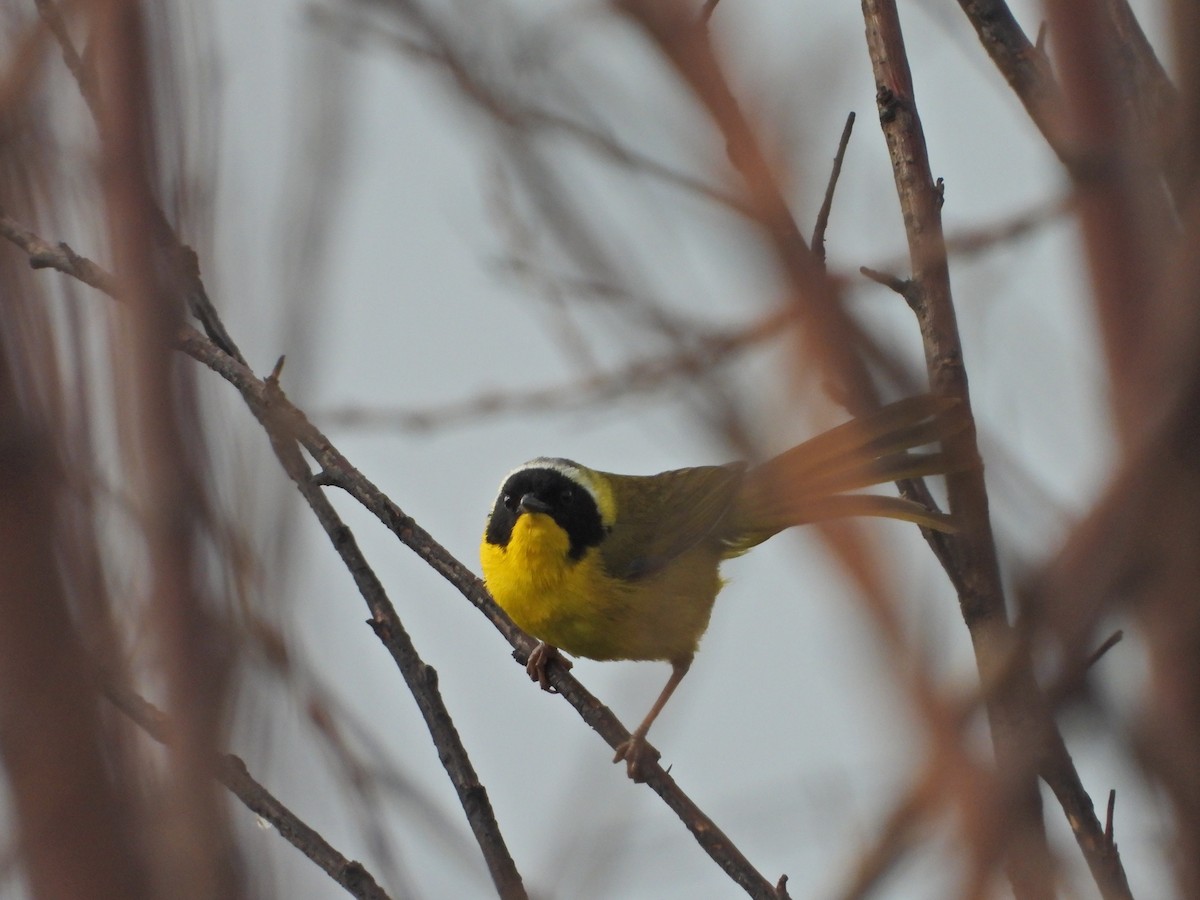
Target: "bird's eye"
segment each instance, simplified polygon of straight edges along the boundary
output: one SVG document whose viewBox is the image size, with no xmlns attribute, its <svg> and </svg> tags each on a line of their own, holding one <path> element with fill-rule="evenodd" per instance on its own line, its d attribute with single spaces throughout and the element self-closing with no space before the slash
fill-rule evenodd
<svg viewBox="0 0 1200 900">
<path fill-rule="evenodd" d="M 511 493 L 504 493 L 502 500 L 504 507 L 511 511 L 516 509 L 517 503 L 515 495 Z"/>
<path fill-rule="evenodd" d="M 563 487 L 559 493 L 559 498 L 562 504 L 567 505 L 573 501 L 574 497 L 574 492 L 572 488 L 568 487 Z"/>
</svg>

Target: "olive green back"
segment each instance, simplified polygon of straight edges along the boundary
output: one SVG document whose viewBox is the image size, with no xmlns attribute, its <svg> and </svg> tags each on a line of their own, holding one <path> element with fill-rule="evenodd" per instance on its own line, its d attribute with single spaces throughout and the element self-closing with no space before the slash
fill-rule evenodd
<svg viewBox="0 0 1200 900">
<path fill-rule="evenodd" d="M 677 557 L 705 540 L 720 541 L 722 528 L 734 508 L 747 468 L 740 462 L 721 466 L 705 466 L 668 471 L 652 476 L 628 476 L 604 473 L 611 482 L 617 506 L 616 523 L 599 548 L 607 570 L 613 577 L 635 580 L 659 571 Z"/>
</svg>

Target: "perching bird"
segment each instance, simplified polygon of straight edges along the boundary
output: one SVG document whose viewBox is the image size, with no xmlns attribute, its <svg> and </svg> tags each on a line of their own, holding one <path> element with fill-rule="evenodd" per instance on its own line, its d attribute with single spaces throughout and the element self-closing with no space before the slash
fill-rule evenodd
<svg viewBox="0 0 1200 900">
<path fill-rule="evenodd" d="M 954 531 L 948 516 L 901 497 L 845 493 L 880 483 L 950 471 L 951 461 L 943 450 L 915 453 L 910 450 L 945 439 L 965 426 L 956 401 L 926 396 L 905 399 L 832 429 L 754 468 L 742 463 L 679 469 L 648 476 L 629 476 L 596 471 L 566 459 L 537 458 L 507 475 L 489 517 L 481 546 L 482 569 L 489 592 L 517 625 L 541 642 L 529 658 L 527 672 L 548 691 L 545 665 L 561 651 L 598 660 L 666 660 L 672 665 L 672 675 L 640 725 L 617 750 L 614 761 L 625 759 L 630 776 L 638 780 L 647 754 L 646 733 L 689 668 L 722 583 L 718 566 L 788 527 L 844 516 L 877 516 L 908 520 L 939 531 Z"/>
</svg>

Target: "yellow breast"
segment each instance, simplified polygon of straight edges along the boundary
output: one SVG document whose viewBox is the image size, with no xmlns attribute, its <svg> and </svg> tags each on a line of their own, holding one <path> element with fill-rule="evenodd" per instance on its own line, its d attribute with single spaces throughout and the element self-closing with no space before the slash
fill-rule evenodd
<svg viewBox="0 0 1200 900">
<path fill-rule="evenodd" d="M 485 581 L 495 600 L 524 631 L 571 654 L 596 659 L 689 659 L 705 629 L 720 583 L 715 550 L 687 554 L 665 572 L 637 581 L 623 581 L 605 573 L 598 549 L 590 548 L 579 561 L 569 559 L 569 537 L 551 517 L 529 512 L 518 517 L 506 547 L 482 542 L 481 559 Z"/>
<path fill-rule="evenodd" d="M 516 520 L 508 544 L 504 547 L 482 542 L 481 560 L 485 582 L 496 601 L 521 628 L 533 636 L 577 655 L 592 656 L 595 644 L 597 595 L 604 592 L 604 578 L 597 555 L 592 550 L 578 561 L 569 559 L 570 542 L 567 534 L 551 517 L 538 513 L 525 513 Z"/>
</svg>

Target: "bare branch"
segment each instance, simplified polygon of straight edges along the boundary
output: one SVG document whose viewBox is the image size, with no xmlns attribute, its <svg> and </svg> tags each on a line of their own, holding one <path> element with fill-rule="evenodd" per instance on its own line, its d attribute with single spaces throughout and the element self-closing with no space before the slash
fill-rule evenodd
<svg viewBox="0 0 1200 900">
<path fill-rule="evenodd" d="M 256 417 L 270 422 L 269 434 L 282 427 L 289 438 L 298 441 L 322 468 L 321 481 L 344 489 L 370 511 L 403 542 L 482 611 L 516 651 L 515 658 L 523 665 L 537 643 L 519 630 L 489 596 L 481 581 L 357 470 L 339 453 L 329 440 L 310 423 L 304 414 L 239 362 L 225 354 L 193 330 L 180 336 L 179 348 L 220 375 L 237 388 Z M 736 882 L 755 897 L 776 899 L 775 889 L 680 788 L 657 762 L 647 767 L 645 782 L 674 810 L 709 855 Z M 629 733 L 612 713 L 560 666 L 549 668 L 550 684 L 613 749 L 629 739 Z M 371 621 L 382 638 L 394 638 L 387 617 L 381 622 Z"/>
<path fill-rule="evenodd" d="M 24 251 L 32 268 L 53 268 L 101 291 L 114 299 L 119 299 L 116 279 L 92 261 L 77 254 L 65 243 L 53 245 L 45 241 L 0 210 L 0 235 Z"/>
<path fill-rule="evenodd" d="M 284 398 L 276 380 L 284 365 L 281 357 L 268 381 L 259 381 L 241 362 L 205 340 L 193 329 L 183 325 L 177 339 L 179 346 L 223 374 L 238 373 L 241 387 L 254 388 L 257 403 L 248 404 L 268 433 L 283 466 L 312 507 L 371 608 L 373 628 L 390 651 L 424 715 L 444 766 L 455 787 L 501 896 L 517 900 L 526 896 L 521 880 L 505 846 L 484 788 L 479 782 L 437 688 L 436 672 L 421 660 L 376 576 L 367 564 L 351 534 L 319 488 L 320 480 L 313 477 L 294 443 L 296 436 L 288 429 L 305 418 Z M 113 277 L 91 262 L 70 253 L 57 256 L 65 273 L 90 283 L 113 285 Z M 49 245 L 28 230 L 9 222 L 2 233 L 31 253 Z M 328 451 L 324 459 L 342 459 L 316 430 L 311 431 Z M 346 483 L 343 472 L 337 483 L 344 488 Z"/>
<path fill-rule="evenodd" d="M 834 159 L 833 166 L 814 228 L 812 243 L 813 252 L 823 264 L 826 258 L 825 247 L 825 234 L 832 206 L 834 192 L 843 164 L 844 158 L 855 120 L 855 112 L 850 112 L 847 117 Z"/>
<path fill-rule="evenodd" d="M 793 322 L 794 310 L 786 309 L 767 316 L 745 328 L 702 336 L 677 353 L 636 361 L 619 370 L 597 374 L 572 382 L 522 393 L 493 391 L 426 410 L 341 407 L 316 418 L 344 427 L 378 428 L 420 431 L 462 424 L 475 424 L 489 416 L 523 413 L 541 414 L 586 408 L 616 399 L 661 389 L 730 361 L 740 353 L 777 336 Z"/>
<path fill-rule="evenodd" d="M 385 900 L 388 896 L 361 863 L 348 859 L 253 777 L 242 760 L 233 754 L 224 754 L 215 759 L 214 776 L 249 809 L 276 829 L 278 833 L 352 895 L 363 900 Z M 111 702 L 155 740 L 164 744 L 172 740 L 173 730 L 169 717 L 132 691 L 105 681 L 104 692 Z"/>
</svg>

